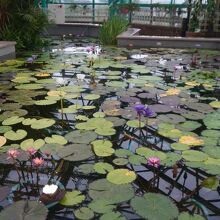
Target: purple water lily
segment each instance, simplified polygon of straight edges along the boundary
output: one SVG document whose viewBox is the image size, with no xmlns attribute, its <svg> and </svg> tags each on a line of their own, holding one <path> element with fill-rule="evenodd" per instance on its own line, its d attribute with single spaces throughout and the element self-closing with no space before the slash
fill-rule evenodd
<svg viewBox="0 0 220 220">
<path fill-rule="evenodd" d="M 142 104 L 136 104 L 134 107 L 134 108 L 136 111 L 138 115 L 139 116 L 150 117 L 154 116 L 155 112 L 154 114 L 154 111 L 149 108 L 149 107 Z"/>
</svg>

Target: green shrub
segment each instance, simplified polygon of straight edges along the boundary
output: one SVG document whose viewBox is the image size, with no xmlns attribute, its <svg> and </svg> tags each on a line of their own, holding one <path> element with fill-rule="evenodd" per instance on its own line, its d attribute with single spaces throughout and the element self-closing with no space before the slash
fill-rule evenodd
<svg viewBox="0 0 220 220">
<path fill-rule="evenodd" d="M 111 17 L 108 21 L 104 22 L 100 29 L 99 35 L 99 39 L 102 44 L 105 45 L 116 45 L 117 43 L 117 38 L 116 40 L 117 35 L 118 35 L 127 29 L 128 23 L 128 21 L 127 21 L 121 17 L 117 16 Z"/>
<path fill-rule="evenodd" d="M 25 49 L 35 49 L 39 48 L 43 46 L 44 42 L 41 37 L 41 34 L 49 23 L 48 22 L 47 14 L 46 14 L 40 9 L 34 7 L 34 1 L 30 0 L 29 1 L 25 0 L 0 0 L 0 40 L 10 40 L 18 42 L 16 46 L 18 50 Z"/>
</svg>

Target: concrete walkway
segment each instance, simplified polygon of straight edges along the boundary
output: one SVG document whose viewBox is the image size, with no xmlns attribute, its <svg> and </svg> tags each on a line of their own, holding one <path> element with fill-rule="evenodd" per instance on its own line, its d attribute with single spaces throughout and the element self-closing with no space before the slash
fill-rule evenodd
<svg viewBox="0 0 220 220">
<path fill-rule="evenodd" d="M 121 47 L 143 48 L 194 48 L 209 49 L 220 50 L 220 38 L 193 38 L 179 37 L 157 36 L 153 36 L 139 35 L 140 31 L 140 29 L 132 28 L 128 28 L 128 30 L 124 32 L 117 37 L 118 46 Z"/>
<path fill-rule="evenodd" d="M 0 61 L 2 61 L 8 59 L 12 59 L 16 57 L 15 50 L 15 48 L 16 42 L 12 41 L 0 41 Z"/>
</svg>

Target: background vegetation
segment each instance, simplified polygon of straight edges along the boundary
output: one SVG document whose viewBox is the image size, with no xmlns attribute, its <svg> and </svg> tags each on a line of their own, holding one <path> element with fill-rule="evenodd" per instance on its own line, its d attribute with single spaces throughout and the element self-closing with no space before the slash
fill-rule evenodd
<svg viewBox="0 0 220 220">
<path fill-rule="evenodd" d="M 34 0 L 0 0 L 0 40 L 11 40 L 17 42 L 17 49 L 21 50 L 22 49 L 28 49 L 30 50 L 39 48 L 43 46 L 45 42 L 39 35 L 44 31 L 45 27 L 49 24 L 48 21 L 47 15 L 39 8 L 34 7 Z"/>
</svg>

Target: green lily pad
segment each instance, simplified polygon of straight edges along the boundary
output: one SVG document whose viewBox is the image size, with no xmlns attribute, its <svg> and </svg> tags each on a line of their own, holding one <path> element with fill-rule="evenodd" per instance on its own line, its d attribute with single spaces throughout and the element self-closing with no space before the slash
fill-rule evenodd
<svg viewBox="0 0 220 220">
<path fill-rule="evenodd" d="M 25 151 L 32 147 L 38 150 L 39 149 L 45 144 L 45 141 L 42 139 L 38 139 L 34 141 L 34 139 L 27 139 L 23 141 L 20 145 L 21 149 Z"/>
<path fill-rule="evenodd" d="M 85 200 L 85 196 L 80 193 L 82 192 L 75 190 L 71 192 L 66 192 L 66 193 L 64 197 L 59 203 L 64 206 L 73 206 L 81 203 Z"/>
<path fill-rule="evenodd" d="M 193 161 L 198 162 L 204 161 L 208 159 L 208 155 L 202 152 L 194 150 L 185 150 L 187 151 L 183 151 L 182 154 L 182 155 L 185 160 L 195 162 Z"/>
<path fill-rule="evenodd" d="M 44 119 L 40 119 L 36 121 L 35 121 L 31 124 L 31 128 L 34 129 L 38 130 L 41 129 L 49 127 L 53 125 L 54 123 L 55 125 L 55 120 L 47 118 L 42 118 Z"/>
<path fill-rule="evenodd" d="M 142 197 L 137 197 L 137 196 L 133 199 L 131 201 L 131 207 L 142 217 L 146 219 L 153 220 L 168 220 L 175 219 L 178 215 L 179 213 L 177 208 L 174 204 L 172 200 L 165 196 L 161 194 L 155 193 L 147 193 Z"/>
<path fill-rule="evenodd" d="M 142 128 L 146 125 L 142 122 L 139 122 L 139 120 L 131 120 L 127 122 L 127 124 L 129 127 L 136 128 Z"/>
<path fill-rule="evenodd" d="M 93 149 L 96 155 L 102 157 L 106 157 L 111 156 L 114 152 L 115 151 L 112 147 L 112 143 L 110 141 L 106 140 L 96 140 L 91 143 L 93 145 Z"/>
<path fill-rule="evenodd" d="M 114 164 L 119 166 L 123 166 L 127 164 L 128 164 L 128 159 L 124 158 L 117 158 L 113 160 L 113 162 Z"/>
<path fill-rule="evenodd" d="M 190 215 L 190 214 L 186 212 L 181 212 L 183 213 L 180 213 L 179 217 L 178 215 L 178 220 L 205 220 L 205 218 L 201 216 L 196 214 L 192 215 Z"/>
<path fill-rule="evenodd" d="M 130 200 L 134 195 L 134 191 L 133 187 L 129 184 L 118 185 L 110 183 L 105 179 L 99 179 L 89 184 L 89 195 L 94 201 L 101 199 L 108 201 L 108 204 L 113 204 L 122 202 Z"/>
<path fill-rule="evenodd" d="M 94 213 L 90 208 L 86 207 L 81 207 L 81 208 L 75 211 L 74 214 L 77 218 L 77 219 L 84 220 L 88 220 L 93 219 L 94 215 Z"/>
<path fill-rule="evenodd" d="M 202 126 L 199 122 L 193 121 L 187 121 L 183 123 L 177 125 L 176 128 L 183 131 L 191 131 L 195 130 L 200 127 Z"/>
<path fill-rule="evenodd" d="M 136 176 L 135 172 L 131 171 L 127 169 L 116 169 L 114 170 L 109 172 L 107 176 L 107 180 L 112 183 L 115 184 L 119 185 L 121 184 L 125 184 L 133 182 L 136 178 Z"/>
<path fill-rule="evenodd" d="M 134 165 L 138 166 L 142 164 L 146 164 L 147 162 L 146 158 L 143 157 L 138 155 L 131 155 L 130 157 L 129 155 L 128 161 L 129 159 L 129 164 L 130 162 L 133 166 Z"/>
<path fill-rule="evenodd" d="M 56 104 L 57 101 L 55 100 L 50 100 L 44 99 L 46 100 L 41 100 L 35 101 L 35 104 L 38 105 L 42 105 L 43 106 Z"/>
<path fill-rule="evenodd" d="M 88 144 L 96 139 L 97 137 L 96 133 L 92 131 L 74 130 L 76 131 L 73 131 L 65 135 L 65 139 L 71 142 L 76 143 Z"/>
<path fill-rule="evenodd" d="M 162 160 L 165 160 L 167 157 L 165 153 L 159 151 L 155 151 L 145 147 L 140 147 L 136 149 L 136 153 L 141 156 L 143 156 L 148 159 L 150 157 L 159 157 L 161 161 Z"/>
<path fill-rule="evenodd" d="M 100 98 L 100 95 L 92 94 L 91 94 L 84 96 L 84 99 L 87 100 L 96 100 Z"/>
<path fill-rule="evenodd" d="M 0 133 L 5 133 L 11 130 L 13 128 L 10 126 L 0 126 Z"/>
<path fill-rule="evenodd" d="M 172 143 L 171 146 L 172 149 L 179 151 L 189 150 L 190 148 L 190 146 L 185 144 L 179 143 Z"/>
<path fill-rule="evenodd" d="M 9 206 L 0 213 L 0 219 L 9 220 L 14 219 L 16 215 L 16 218 L 18 220 L 46 220 L 47 216 L 48 210 L 43 204 L 36 201 L 25 200 L 21 200 L 14 203 L 10 206 Z"/>
<path fill-rule="evenodd" d="M 52 137 L 46 137 L 45 140 L 46 143 L 51 144 L 55 143 L 58 144 L 63 145 L 67 144 L 67 140 L 62 136 L 58 135 L 52 135 Z"/>
<path fill-rule="evenodd" d="M 219 181 L 217 177 L 215 176 L 210 176 L 212 177 L 208 177 L 202 181 L 201 185 L 206 188 L 213 190 L 216 190 L 219 185 Z"/>
<path fill-rule="evenodd" d="M 71 144 L 62 148 L 57 151 L 57 155 L 61 158 L 68 161 L 79 161 L 87 159 L 93 156 L 94 155 L 92 151 L 90 146 L 85 144 Z"/>
<path fill-rule="evenodd" d="M 18 129 L 20 130 L 15 131 L 11 130 L 5 133 L 4 135 L 6 139 L 14 141 L 23 139 L 24 138 L 27 136 L 27 132 L 24 130 Z"/>
<path fill-rule="evenodd" d="M 104 199 L 96 199 L 98 200 L 94 200 L 89 204 L 89 208 L 91 208 L 94 212 L 99 213 L 108 213 L 112 211 L 112 210 L 116 208 L 116 205 L 112 204 L 112 202 L 108 200 Z"/>
<path fill-rule="evenodd" d="M 115 169 L 113 167 L 111 164 L 102 162 L 99 162 L 94 165 L 94 169 L 97 173 L 104 174 L 105 174 Z"/>
<path fill-rule="evenodd" d="M 3 121 L 2 124 L 3 125 L 7 125 L 5 126 L 17 124 L 22 122 L 24 119 L 23 117 L 15 116 L 8 118 Z"/>
<path fill-rule="evenodd" d="M 100 217 L 100 220 L 126 220 L 126 218 L 122 216 L 123 215 L 119 212 L 112 212 L 114 211 L 106 213 Z"/>
</svg>

